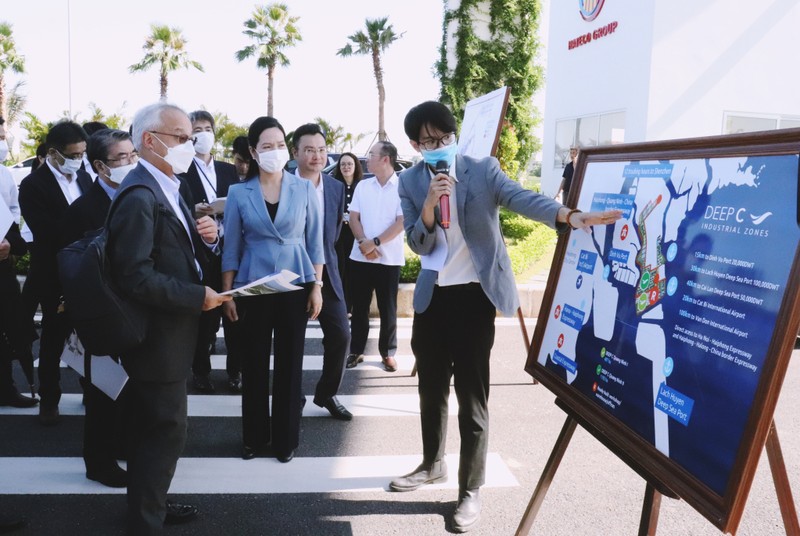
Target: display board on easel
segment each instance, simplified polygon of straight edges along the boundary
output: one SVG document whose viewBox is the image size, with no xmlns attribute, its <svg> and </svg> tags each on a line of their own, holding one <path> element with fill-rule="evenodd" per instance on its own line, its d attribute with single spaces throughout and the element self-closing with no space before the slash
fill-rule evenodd
<svg viewBox="0 0 800 536">
<path fill-rule="evenodd" d="M 772 418 L 800 322 L 800 283 L 798 189 L 800 129 L 776 132 L 589 148 L 580 153 L 568 204 L 585 211 L 621 208 L 624 217 L 615 224 L 561 236 L 525 370 L 556 394 L 561 406 L 660 492 L 683 499 L 725 533 L 737 530 L 760 455 L 768 439 L 776 441 Z"/>
<path fill-rule="evenodd" d="M 504 86 L 496 90 L 471 100 L 466 104 L 458 141 L 459 154 L 473 157 L 478 159 L 496 155 L 498 145 L 510 93 L 510 87 Z"/>
</svg>

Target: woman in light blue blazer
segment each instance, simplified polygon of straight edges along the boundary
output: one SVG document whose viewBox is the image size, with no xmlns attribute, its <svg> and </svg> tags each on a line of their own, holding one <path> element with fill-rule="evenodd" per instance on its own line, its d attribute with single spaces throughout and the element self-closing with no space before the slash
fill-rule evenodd
<svg viewBox="0 0 800 536">
<path fill-rule="evenodd" d="M 243 297 L 227 303 L 223 314 L 236 325 L 242 351 L 242 388 L 243 460 L 265 454 L 270 444 L 272 453 L 282 462 L 290 462 L 299 443 L 299 427 L 302 410 L 301 382 L 305 332 L 308 318 L 315 319 L 322 308 L 321 282 L 324 259 L 321 212 L 312 183 L 284 171 L 283 167 L 289 159 L 283 126 L 273 117 L 260 117 L 250 125 L 248 139 L 253 159 L 247 181 L 230 187 L 226 203 L 225 243 L 222 261 L 223 291 L 236 288 L 285 269 L 300 275 L 294 283 L 301 286 L 302 290 L 268 295 Z M 271 417 L 269 406 L 269 361 L 274 339 L 273 397 Z"/>
</svg>

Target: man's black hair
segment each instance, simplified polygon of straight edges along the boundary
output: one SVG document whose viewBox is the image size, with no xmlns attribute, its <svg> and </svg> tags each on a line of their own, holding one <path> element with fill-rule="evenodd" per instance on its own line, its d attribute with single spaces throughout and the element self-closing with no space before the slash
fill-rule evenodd
<svg viewBox="0 0 800 536">
<path fill-rule="evenodd" d="M 49 131 L 46 137 L 46 142 L 48 149 L 52 148 L 62 153 L 68 145 L 87 141 L 88 137 L 82 127 L 73 121 L 66 120 L 54 125 Z"/>
<path fill-rule="evenodd" d="M 380 146 L 380 155 L 389 157 L 392 168 L 396 168 L 397 158 L 398 154 L 397 149 L 391 142 L 387 141 L 380 141 L 376 144 Z"/>
<path fill-rule="evenodd" d="M 90 137 L 95 133 L 101 130 L 110 128 L 106 124 L 98 121 L 92 121 L 83 124 L 82 127 L 87 135 Z"/>
<path fill-rule="evenodd" d="M 313 123 L 308 123 L 303 125 L 302 125 L 295 130 L 292 136 L 292 147 L 297 150 L 299 141 L 303 136 L 310 135 L 314 135 L 318 134 L 325 138 L 325 134 L 319 124 Z"/>
<path fill-rule="evenodd" d="M 237 154 L 242 157 L 249 160 L 251 157 L 249 151 L 249 145 L 247 136 L 239 136 L 234 139 L 232 146 L 232 153 Z"/>
<path fill-rule="evenodd" d="M 212 131 L 215 131 L 215 121 L 213 115 L 207 111 L 203 110 L 198 110 L 192 112 L 188 114 L 190 121 L 193 126 L 196 121 L 208 121 L 212 127 Z"/>
<path fill-rule="evenodd" d="M 99 172 L 94 164 L 97 159 L 107 164 L 111 146 L 126 140 L 130 141 L 131 137 L 127 132 L 119 130 L 106 128 L 108 129 L 99 130 L 90 136 L 88 143 L 87 157 L 95 172 Z"/>
<path fill-rule="evenodd" d="M 407 114 L 404 121 L 404 130 L 409 139 L 419 143 L 420 133 L 423 126 L 428 125 L 444 133 L 456 132 L 457 127 L 455 118 L 450 110 L 442 103 L 435 101 L 426 101 L 412 108 Z"/>
</svg>

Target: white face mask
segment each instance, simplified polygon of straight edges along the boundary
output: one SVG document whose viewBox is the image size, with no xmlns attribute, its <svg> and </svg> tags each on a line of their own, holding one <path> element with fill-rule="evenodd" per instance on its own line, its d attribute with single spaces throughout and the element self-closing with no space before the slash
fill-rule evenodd
<svg viewBox="0 0 800 536">
<path fill-rule="evenodd" d="M 64 159 L 64 164 L 59 164 L 58 167 L 63 174 L 68 175 L 75 175 L 81 167 L 83 163 L 83 158 L 71 159 L 67 158 L 59 152 L 55 151 Z"/>
<path fill-rule="evenodd" d="M 6 140 L 0 140 L 0 162 L 2 162 L 6 160 L 8 156 L 9 152 L 9 149 L 8 144 Z"/>
<path fill-rule="evenodd" d="M 273 173 L 281 170 L 290 159 L 288 150 L 284 148 L 268 151 L 258 153 L 258 159 L 259 167 L 266 172 Z"/>
<path fill-rule="evenodd" d="M 135 168 L 137 164 L 130 164 L 128 165 L 121 166 L 114 168 L 108 168 L 110 172 L 106 174 L 106 177 L 113 183 L 117 185 L 121 184 L 122 180 L 127 176 L 127 174 Z"/>
<path fill-rule="evenodd" d="M 159 139 L 154 135 L 167 149 L 167 154 L 161 158 L 167 162 L 172 167 L 173 173 L 178 174 L 185 173 L 189 168 L 193 161 L 195 153 L 195 149 L 191 140 L 188 141 L 183 144 L 173 147 L 167 147 L 165 143 Z"/>
<path fill-rule="evenodd" d="M 194 145 L 194 149 L 197 154 L 205 155 L 210 153 L 215 141 L 215 136 L 213 132 L 202 131 L 194 134 L 196 140 Z"/>
</svg>

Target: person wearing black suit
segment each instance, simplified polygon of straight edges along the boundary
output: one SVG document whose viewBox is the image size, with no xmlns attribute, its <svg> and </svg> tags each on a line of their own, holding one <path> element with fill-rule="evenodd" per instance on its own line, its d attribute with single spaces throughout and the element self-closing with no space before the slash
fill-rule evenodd
<svg viewBox="0 0 800 536">
<path fill-rule="evenodd" d="M 166 497 L 178 460 L 186 441 L 187 421 L 186 379 L 191 365 L 201 311 L 213 308 L 230 299 L 201 284 L 207 253 L 213 252 L 218 244 L 216 223 L 207 216 L 196 220 L 179 195 L 180 181 L 174 174 L 187 171 L 194 155 L 190 121 L 184 111 L 172 105 L 160 103 L 140 109 L 133 121 L 133 142 L 141 158 L 138 165 L 124 179 L 112 205 L 108 221 L 108 256 L 113 282 L 127 298 L 146 307 L 150 318 L 147 335 L 142 345 L 122 354 L 121 360 L 130 378 L 126 386 L 131 417 L 128 459 L 128 532 L 132 535 L 162 534 L 164 520 L 173 522 L 193 518 L 198 511 L 195 506 L 168 504 Z"/>
<path fill-rule="evenodd" d="M 313 183 L 319 200 L 323 218 L 323 243 L 325 258 L 322 293 L 323 305 L 318 319 L 323 333 L 323 371 L 315 390 L 314 403 L 318 406 L 327 409 L 334 419 L 349 421 L 353 415 L 335 398 L 343 377 L 346 357 L 350 341 L 350 333 L 343 287 L 339 271 L 335 245 L 343 224 L 345 201 L 345 189 L 343 183 L 322 172 L 327 163 L 327 152 L 324 134 L 318 124 L 305 124 L 295 130 L 293 136 L 293 152 L 298 165 L 296 175 Z"/>
<path fill-rule="evenodd" d="M 88 145 L 88 159 L 98 177 L 90 189 L 67 209 L 63 228 L 63 242 L 65 246 L 84 237 L 89 232 L 96 231 L 103 227 L 113 198 L 122 180 L 136 165 L 138 157 L 128 133 L 120 130 L 107 129 L 97 131 L 90 137 Z M 84 392 L 85 409 L 83 454 L 87 477 L 110 487 L 124 487 L 128 484 L 126 472 L 116 464 L 118 448 L 123 442 L 119 438 L 124 438 L 125 410 L 124 405 L 125 391 L 114 401 L 84 377 L 80 379 Z M 65 310 L 69 317 L 69 304 Z M 87 353 L 91 353 L 91 348 L 86 348 Z"/>
<path fill-rule="evenodd" d="M 33 234 L 35 239 L 31 252 L 30 266 L 27 283 L 41 305 L 42 313 L 42 329 L 39 352 L 39 391 L 41 398 L 39 418 L 42 425 L 52 425 L 59 422 L 58 406 L 61 396 L 59 363 L 65 340 L 70 331 L 64 315 L 59 313 L 61 291 L 58 276 L 56 255 L 61 245 L 61 233 L 64 213 L 69 205 L 90 189 L 92 180 L 81 168 L 86 148 L 87 135 L 79 125 L 69 120 L 54 125 L 47 135 L 48 156 L 45 163 L 23 180 L 20 186 L 19 200 L 23 218 Z"/>
<path fill-rule="evenodd" d="M 198 110 L 189 114 L 195 141 L 195 158 L 188 171 L 181 175 L 191 190 L 195 215 L 214 215 L 208 204 L 219 198 L 227 197 L 229 187 L 240 182 L 235 167 L 231 164 L 214 160 L 211 154 L 215 139 L 215 124 L 213 116 L 208 111 Z M 199 333 L 192 367 L 194 388 L 201 393 L 213 393 L 215 389 L 209 378 L 211 368 L 210 357 L 222 316 L 221 308 L 205 312 L 201 316 Z M 241 392 L 241 359 L 236 350 L 235 324 L 222 317 L 227 353 L 226 368 L 228 376 L 228 388 L 235 393 Z M 204 283 L 219 291 L 221 287 L 221 272 L 220 257 L 215 257 L 205 274 Z M 220 247 L 225 247 L 223 239 Z"/>
</svg>

